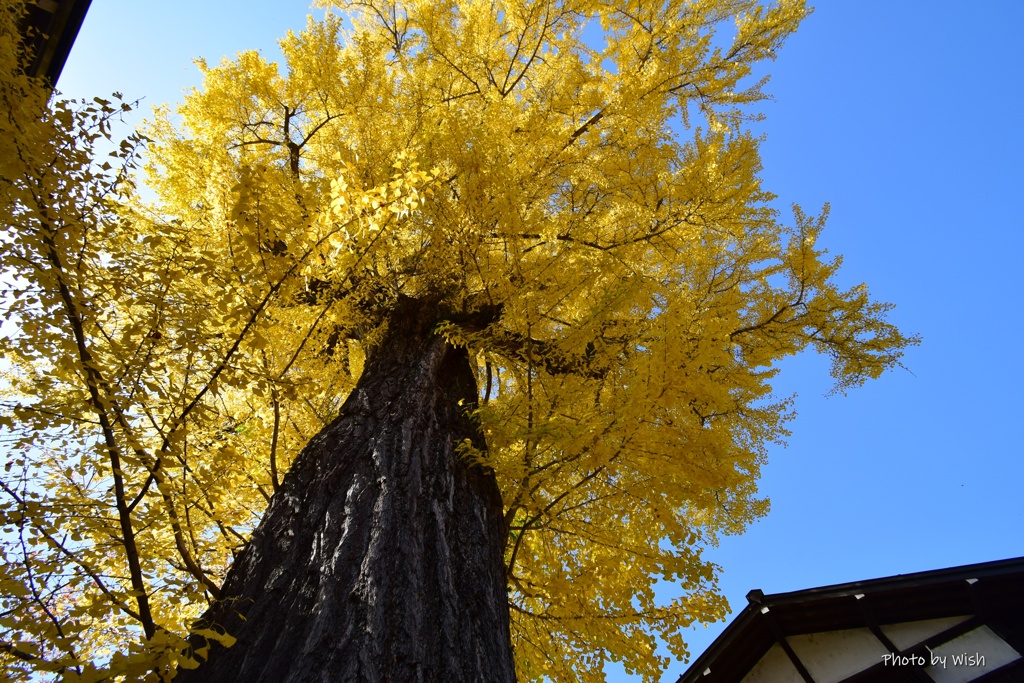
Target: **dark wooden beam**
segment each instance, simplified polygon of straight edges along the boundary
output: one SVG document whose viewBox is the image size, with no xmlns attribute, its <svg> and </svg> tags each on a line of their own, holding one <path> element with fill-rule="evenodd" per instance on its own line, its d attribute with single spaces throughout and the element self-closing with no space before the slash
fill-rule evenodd
<svg viewBox="0 0 1024 683">
<path fill-rule="evenodd" d="M 92 0 L 35 0 L 27 3 L 27 11 L 22 20 L 21 31 L 27 52 L 30 56 L 25 68 L 26 73 L 31 76 L 44 77 L 52 87 L 56 85 Z"/>
<path fill-rule="evenodd" d="M 764 606 L 759 610 L 762 617 L 768 625 L 776 641 L 780 646 L 788 657 L 795 668 L 806 683 L 815 683 L 815 681 L 788 641 L 775 620 L 768 606 Z"/>
</svg>

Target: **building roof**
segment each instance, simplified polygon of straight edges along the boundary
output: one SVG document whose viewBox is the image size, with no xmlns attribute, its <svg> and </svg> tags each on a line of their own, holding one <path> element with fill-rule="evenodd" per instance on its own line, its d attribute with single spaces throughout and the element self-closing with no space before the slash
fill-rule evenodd
<svg viewBox="0 0 1024 683">
<path fill-rule="evenodd" d="M 28 10 L 22 22 L 22 34 L 33 58 L 25 71 L 32 76 L 43 76 L 55 87 L 89 7 L 91 0 L 28 0 Z"/>
<path fill-rule="evenodd" d="M 888 651 L 905 655 L 920 654 L 984 624 L 1018 653 L 1024 653 L 1024 557 L 855 582 L 769 595 L 755 589 L 747 593 L 748 604 L 704 653 L 696 659 L 676 683 L 740 683 L 776 643 L 782 647 L 804 681 L 814 681 L 788 643 L 787 638 L 809 634 L 868 628 Z M 966 615 L 956 626 L 903 650 L 894 645 L 880 626 Z M 881 662 L 846 681 L 933 680 L 911 669 L 883 671 Z M 1001 669 L 1001 677 L 986 677 L 984 681 L 1024 681 L 1024 657 Z"/>
</svg>

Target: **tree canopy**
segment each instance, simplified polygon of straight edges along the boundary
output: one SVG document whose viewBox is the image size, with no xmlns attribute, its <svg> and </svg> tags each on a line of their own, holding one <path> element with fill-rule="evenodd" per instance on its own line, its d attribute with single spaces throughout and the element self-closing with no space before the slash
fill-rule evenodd
<svg viewBox="0 0 1024 683">
<path fill-rule="evenodd" d="M 5 315 L 19 326 L 0 338 L 4 361 L 0 419 L 6 452 L 0 501 L 0 659 L 6 676 L 48 671 L 56 681 L 159 680 L 203 657 L 183 647 L 193 621 L 206 607 L 297 453 L 337 412 L 403 297 L 435 310 L 436 332 L 472 354 L 481 396 L 473 409 L 487 446 L 463 443 L 461 456 L 492 468 L 500 485 L 508 530 L 505 558 L 518 679 L 598 682 L 609 658 L 653 681 L 669 662 L 655 640 L 684 657 L 683 627 L 726 614 L 714 567 L 700 552 L 720 534 L 738 533 L 769 509 L 756 487 L 768 444 L 784 439 L 792 400 L 771 394 L 779 360 L 810 347 L 831 357 L 836 390 L 843 392 L 898 365 L 904 348 L 917 342 L 885 320 L 891 305 L 874 301 L 864 285 L 843 291 L 834 281 L 840 263 L 818 244 L 826 215 L 780 217 L 759 178 L 758 139 L 747 130 L 765 84 L 748 78 L 759 63 L 772 58 L 809 11 L 802 1 L 706 0 L 352 1 L 281 40 L 283 66 L 250 51 L 212 66 L 199 59 L 203 81 L 174 112 L 162 108 L 143 132 L 121 141 L 111 132 L 123 102 L 47 103 L 43 85 L 18 74 L 17 1 L 4 0 L 0 190 L 5 225 L 0 244 Z M 148 195 L 135 190 L 134 169 L 145 142 Z M 675 591 L 668 605 L 654 598 L 659 580 Z"/>
</svg>

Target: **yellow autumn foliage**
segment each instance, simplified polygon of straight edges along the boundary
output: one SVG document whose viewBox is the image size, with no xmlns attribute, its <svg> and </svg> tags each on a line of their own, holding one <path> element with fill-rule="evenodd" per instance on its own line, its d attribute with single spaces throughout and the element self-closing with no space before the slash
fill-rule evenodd
<svg viewBox="0 0 1024 683">
<path fill-rule="evenodd" d="M 653 682 L 669 663 L 656 638 L 677 658 L 687 653 L 681 633 L 691 622 L 722 619 L 727 608 L 701 548 L 767 513 L 756 486 L 767 445 L 784 437 L 791 402 L 771 395 L 778 360 L 811 347 L 832 357 L 837 391 L 846 391 L 894 366 L 915 338 L 901 335 L 863 286 L 843 291 L 833 281 L 840 262 L 817 244 L 825 219 L 796 212 L 788 225 L 759 181 L 758 139 L 743 127 L 764 94 L 744 80 L 758 63 L 772 57 L 809 11 L 801 0 L 763 4 L 754 0 L 468 0 L 334 3 L 339 11 L 282 39 L 283 66 L 250 51 L 214 66 L 198 61 L 204 80 L 175 111 L 159 109 L 143 134 L 119 141 L 111 133 L 121 102 L 49 103 L 43 86 L 17 74 L 16 1 L 3 0 L 0 85 L 4 99 L 0 257 L 4 312 L 19 328 L 3 336 L 0 610 L 0 672 L 63 681 L 168 680 L 177 666 L 194 666 L 182 647 L 193 619 L 204 610 L 298 451 L 337 413 L 397 296 L 429 298 L 451 314 L 436 330 L 476 354 L 486 452 L 463 445 L 462 456 L 486 460 L 499 477 L 509 529 L 506 559 L 518 680 L 600 681 L 609 659 Z M 134 192 L 134 168 L 144 143 L 151 200 Z M 465 323 L 484 308 L 498 313 L 484 328 Z M 666 605 L 654 597 L 659 580 L 677 596 Z"/>
</svg>

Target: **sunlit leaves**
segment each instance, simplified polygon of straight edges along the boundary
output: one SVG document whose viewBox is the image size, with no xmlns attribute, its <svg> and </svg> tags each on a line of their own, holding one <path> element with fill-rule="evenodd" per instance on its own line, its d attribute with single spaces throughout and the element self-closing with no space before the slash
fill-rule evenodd
<svg viewBox="0 0 1024 683">
<path fill-rule="evenodd" d="M 759 180 L 758 141 L 742 128 L 763 93 L 743 80 L 759 60 L 770 59 L 808 11 L 803 2 L 736 0 L 601 2 L 371 1 L 339 4 L 347 15 L 309 24 L 282 40 L 282 66 L 249 51 L 215 66 L 199 61 L 203 82 L 175 112 L 159 109 L 146 127 L 148 203 L 134 192 L 132 171 L 140 135 L 116 144 L 111 129 L 122 103 L 46 104 L 46 94 L 8 68 L 0 84 L 11 114 L 1 124 L 5 231 L 0 243 L 5 312 L 21 326 L 0 340 L 5 360 L 0 421 L 7 447 L 2 504 L 3 663 L 12 677 L 31 670 L 82 682 L 112 676 L 157 680 L 205 658 L 183 641 L 303 444 L 336 415 L 399 296 L 418 298 L 438 310 L 436 333 L 470 349 L 477 362 L 486 450 L 463 445 L 459 452 L 496 470 L 510 529 L 505 556 L 519 679 L 598 682 L 609 659 L 654 681 L 667 663 L 656 637 L 681 657 L 683 627 L 724 616 L 725 605 L 701 548 L 767 513 L 756 484 L 768 443 L 784 439 L 792 401 L 771 395 L 776 362 L 809 346 L 832 356 L 837 390 L 843 391 L 898 365 L 903 349 L 916 342 L 884 320 L 890 306 L 834 284 L 839 263 L 818 244 L 825 219 L 795 213 L 792 227 L 780 220 Z M 653 593 L 660 580 L 674 597 L 665 605 Z M 9 41 L 0 44 L 7 65 L 19 57 Z"/>
</svg>

